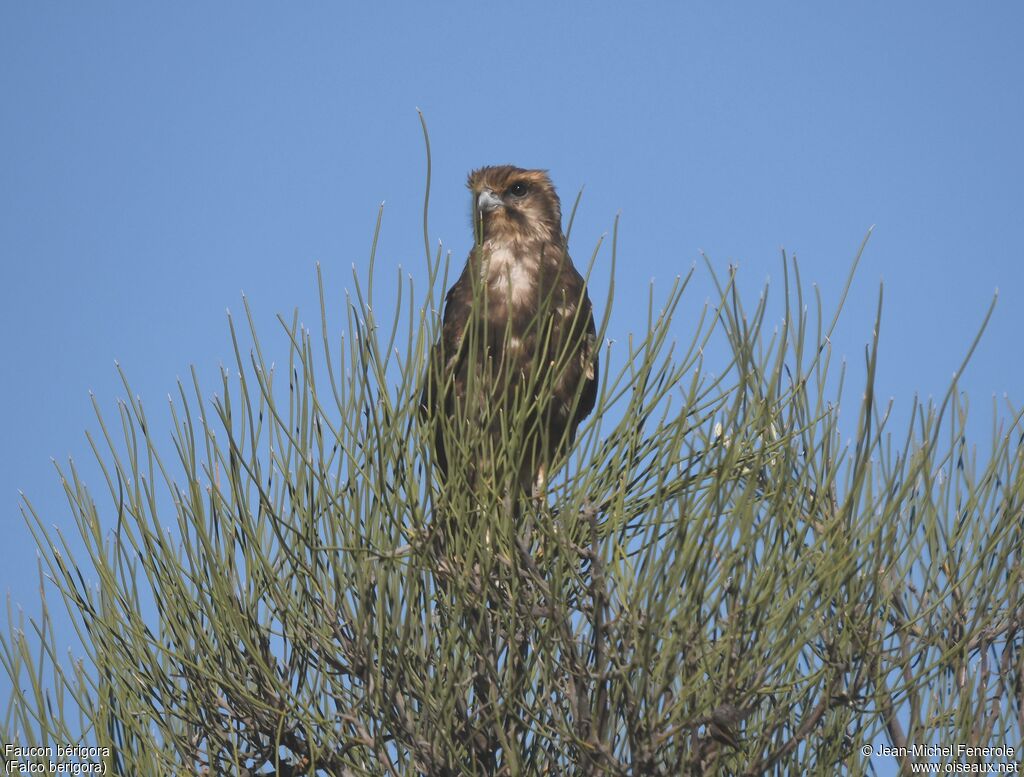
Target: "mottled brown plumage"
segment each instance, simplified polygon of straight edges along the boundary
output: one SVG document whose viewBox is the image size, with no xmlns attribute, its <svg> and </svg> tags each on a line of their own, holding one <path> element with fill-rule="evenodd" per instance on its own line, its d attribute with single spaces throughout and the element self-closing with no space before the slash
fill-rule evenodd
<svg viewBox="0 0 1024 777">
<path fill-rule="evenodd" d="M 468 428 L 487 429 L 488 450 L 472 451 L 468 482 L 474 483 L 477 471 L 487 468 L 497 478 L 514 477 L 525 492 L 542 490 L 546 478 L 575 435 L 579 423 L 592 411 L 596 397 L 598 362 L 593 314 L 585 283 L 568 256 L 562 231 L 560 202 L 546 172 L 507 166 L 484 167 L 469 174 L 476 242 L 461 275 L 446 295 L 441 337 L 433 350 L 422 401 L 424 413 L 443 411 L 449 422 L 449 435 Z M 450 461 L 440 423 L 434 442 L 441 476 L 448 477 Z M 509 419 L 515 419 L 519 451 L 501 447 L 502 437 L 509 438 Z M 510 452 L 516 459 L 501 465 L 495 463 L 498 451 Z"/>
</svg>

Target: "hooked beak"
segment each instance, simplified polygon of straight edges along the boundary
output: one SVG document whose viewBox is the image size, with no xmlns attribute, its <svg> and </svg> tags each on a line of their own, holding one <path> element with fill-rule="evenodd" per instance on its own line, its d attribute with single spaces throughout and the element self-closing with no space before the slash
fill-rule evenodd
<svg viewBox="0 0 1024 777">
<path fill-rule="evenodd" d="M 480 211 L 487 212 L 491 211 L 503 206 L 502 200 L 490 189 L 485 189 L 477 196 L 477 206 Z"/>
</svg>

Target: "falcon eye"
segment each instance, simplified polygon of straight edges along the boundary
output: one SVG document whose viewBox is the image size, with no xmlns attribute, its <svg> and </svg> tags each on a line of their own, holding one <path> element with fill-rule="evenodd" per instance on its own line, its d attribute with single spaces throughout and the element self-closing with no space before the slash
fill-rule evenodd
<svg viewBox="0 0 1024 777">
<path fill-rule="evenodd" d="M 523 197 L 528 193 L 529 189 L 528 185 L 522 182 L 516 182 L 506 191 L 514 197 L 519 198 Z"/>
</svg>

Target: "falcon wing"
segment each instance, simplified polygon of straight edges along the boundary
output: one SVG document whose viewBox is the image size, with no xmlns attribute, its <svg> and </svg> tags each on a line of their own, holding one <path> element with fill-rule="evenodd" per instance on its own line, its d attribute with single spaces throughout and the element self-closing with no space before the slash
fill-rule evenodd
<svg viewBox="0 0 1024 777">
<path fill-rule="evenodd" d="M 466 328 L 471 315 L 472 292 L 468 266 L 446 295 L 440 338 L 431 351 L 427 372 L 420 399 L 420 415 L 425 418 L 442 413 L 449 415 L 452 410 L 452 392 L 458 389 L 451 383 L 458 379 L 460 363 L 466 358 L 466 349 L 464 345 Z M 442 472 L 447 472 L 447 458 L 445 454 L 441 430 L 438 426 L 435 436 L 435 449 Z"/>
</svg>

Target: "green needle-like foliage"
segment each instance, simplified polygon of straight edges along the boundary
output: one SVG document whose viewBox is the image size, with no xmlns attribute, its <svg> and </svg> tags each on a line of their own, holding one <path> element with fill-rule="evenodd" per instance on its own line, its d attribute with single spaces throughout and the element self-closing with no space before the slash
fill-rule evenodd
<svg viewBox="0 0 1024 777">
<path fill-rule="evenodd" d="M 429 262 L 429 287 L 420 301 L 402 278 L 395 310 L 373 307 L 373 269 L 347 305 L 347 338 L 330 329 L 321 282 L 322 330 L 317 335 L 290 322 L 287 367 L 263 352 L 249 316 L 249 348 L 231 323 L 236 361 L 211 404 L 195 379 L 172 400 L 173 444 L 155 438 L 140 400 L 123 403 L 119 431 L 102 419 L 94 446 L 110 499 L 101 508 L 72 465 L 60 472 L 81 542 L 70 543 L 26 502 L 25 512 L 42 555 L 43 615 L 28 625 L 11 613 L 0 656 L 15 689 L 0 735 L 20 747 L 90 744 L 107 748 L 106 773 L 118 775 L 502 775 L 865 774 L 878 765 L 861 753 L 865 743 L 903 748 L 894 762 L 966 760 L 914 751 L 913 745 L 1017 745 L 1024 729 L 1023 475 L 1020 415 L 993 429 L 990 451 L 978 458 L 965 438 L 966 404 L 954 386 L 940 404 L 915 407 L 912 428 L 894 431 L 874 393 L 877 335 L 865 353 L 866 374 L 854 439 L 841 443 L 838 414 L 842 377 L 833 374 L 830 336 L 837 322 L 805 299 L 795 263 L 784 261 L 784 321 L 766 333 L 767 295 L 746 311 L 730 274 L 685 348 L 673 320 L 689 278 L 652 303 L 646 332 L 604 347 L 600 401 L 543 500 L 510 494 L 508 483 L 464 476 L 490 437 L 442 417 L 421 417 L 419 400 L 445 282 L 440 250 Z M 54 588 L 81 640 L 83 654 L 72 661 L 57 654 L 51 609 Z M 432 475 L 432 441 L 439 427 L 448 437 L 450 475 L 442 486 Z M 726 343 L 730 359 L 713 376 L 703 360 L 709 342 Z M 505 452 L 511 461 L 523 432 L 510 416 Z"/>
</svg>

